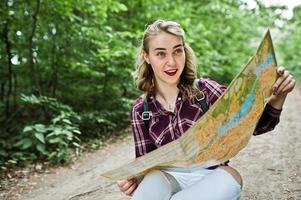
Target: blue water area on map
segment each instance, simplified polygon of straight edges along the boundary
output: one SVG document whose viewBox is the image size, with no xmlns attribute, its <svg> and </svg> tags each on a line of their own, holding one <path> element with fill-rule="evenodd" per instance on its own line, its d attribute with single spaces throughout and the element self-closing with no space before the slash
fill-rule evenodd
<svg viewBox="0 0 301 200">
<path fill-rule="evenodd" d="M 239 110 L 231 120 L 227 123 L 221 127 L 219 129 L 219 135 L 223 135 L 231 128 L 241 120 L 251 109 L 254 99 L 255 95 L 254 90 L 255 92 L 255 87 L 258 80 L 258 76 L 261 72 L 263 70 L 269 66 L 273 61 L 273 55 L 271 51 L 268 55 L 267 59 L 260 65 L 256 67 L 256 76 L 257 76 L 252 86 L 251 90 L 247 96 L 245 100 L 242 104 Z"/>
</svg>

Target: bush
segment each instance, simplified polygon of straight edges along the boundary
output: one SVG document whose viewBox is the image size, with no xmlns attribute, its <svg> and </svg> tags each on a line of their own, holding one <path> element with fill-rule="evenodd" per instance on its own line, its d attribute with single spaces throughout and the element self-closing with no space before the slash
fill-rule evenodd
<svg viewBox="0 0 301 200">
<path fill-rule="evenodd" d="M 61 163 L 67 161 L 69 157 L 68 148 L 72 146 L 79 147 L 80 140 L 77 135 L 81 133 L 79 130 L 78 125 L 74 124 L 70 121 L 70 114 L 62 112 L 60 115 L 51 120 L 51 124 L 47 125 L 41 124 L 37 124 L 26 126 L 21 134 L 18 142 L 14 146 L 18 148 L 23 151 L 33 153 L 39 158 L 48 160 L 53 163 Z"/>
<path fill-rule="evenodd" d="M 38 159 L 41 160 L 49 161 L 54 164 L 62 163 L 68 161 L 70 155 L 69 151 L 70 147 L 80 147 L 80 140 L 79 136 L 81 133 L 79 128 L 79 124 L 81 119 L 79 115 L 70 108 L 70 107 L 59 102 L 55 99 L 44 96 L 26 95 L 23 94 L 21 98 L 25 105 L 26 112 L 30 112 L 33 111 L 38 114 L 26 122 L 31 125 L 25 125 L 20 134 L 14 137 L 9 141 L 12 145 L 0 144 L 5 147 L 0 152 L 1 157 L 0 164 L 1 168 L 5 170 L 10 167 L 19 164 L 25 164 L 25 162 L 31 162 Z"/>
</svg>

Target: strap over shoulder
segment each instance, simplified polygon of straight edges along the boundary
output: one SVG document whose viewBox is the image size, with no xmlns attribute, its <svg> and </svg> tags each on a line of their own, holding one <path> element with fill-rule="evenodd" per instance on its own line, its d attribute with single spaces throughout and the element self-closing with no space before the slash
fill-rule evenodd
<svg viewBox="0 0 301 200">
<path fill-rule="evenodd" d="M 148 106 L 147 97 L 144 96 L 143 99 L 143 111 L 141 116 L 144 123 L 146 127 L 147 130 L 149 126 L 149 121 L 151 116 L 151 112 L 149 111 Z"/>
<path fill-rule="evenodd" d="M 194 82 L 194 86 L 196 87 L 197 91 L 196 99 L 200 106 L 203 111 L 203 112 L 207 112 L 209 108 L 208 104 L 207 106 L 206 98 L 204 93 L 199 86 L 199 79 L 195 79 Z"/>
</svg>

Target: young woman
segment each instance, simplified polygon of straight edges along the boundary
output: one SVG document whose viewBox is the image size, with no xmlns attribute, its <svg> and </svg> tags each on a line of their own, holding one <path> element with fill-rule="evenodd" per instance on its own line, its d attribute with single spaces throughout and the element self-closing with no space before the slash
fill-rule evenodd
<svg viewBox="0 0 301 200">
<path fill-rule="evenodd" d="M 138 53 L 136 76 L 137 85 L 139 89 L 144 92 L 144 95 L 137 98 L 132 107 L 131 114 L 131 121 L 135 143 L 136 157 L 141 156 L 177 139 L 205 113 L 196 101 L 197 89 L 194 85 L 196 77 L 196 70 L 194 62 L 194 52 L 184 40 L 184 32 L 178 23 L 171 21 L 158 20 L 147 27 L 144 34 L 141 46 Z M 196 200 L 204 199 L 225 200 L 239 199 L 242 186 L 242 180 L 240 174 L 226 163 L 208 168 L 193 167 L 195 168 L 168 168 L 161 170 L 155 170 L 146 175 L 142 181 L 134 180 L 120 180 L 117 183 L 121 191 L 127 195 L 132 196 L 133 200 Z M 273 93 L 256 128 L 254 135 L 262 134 L 273 129 L 277 125 L 283 104 L 287 94 L 295 87 L 295 80 L 289 72 L 280 66 L 277 70 L 278 78 L 272 89 Z M 212 80 L 200 78 L 197 83 L 200 89 L 204 92 L 207 105 L 210 107 L 219 97 L 225 91 L 226 87 Z M 145 110 L 144 105 L 146 101 L 148 109 L 151 113 L 150 119 L 143 120 L 142 114 Z"/>
</svg>

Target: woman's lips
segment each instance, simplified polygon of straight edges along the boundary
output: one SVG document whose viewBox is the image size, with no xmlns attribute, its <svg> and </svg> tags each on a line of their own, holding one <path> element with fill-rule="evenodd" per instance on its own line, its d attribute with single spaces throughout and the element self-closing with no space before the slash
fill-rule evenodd
<svg viewBox="0 0 301 200">
<path fill-rule="evenodd" d="M 174 70 L 170 70 L 164 71 L 167 75 L 172 76 L 174 76 L 177 72 L 179 70 L 176 69 Z"/>
</svg>

